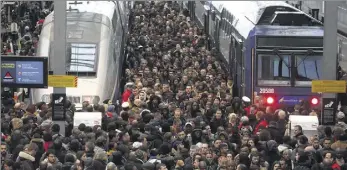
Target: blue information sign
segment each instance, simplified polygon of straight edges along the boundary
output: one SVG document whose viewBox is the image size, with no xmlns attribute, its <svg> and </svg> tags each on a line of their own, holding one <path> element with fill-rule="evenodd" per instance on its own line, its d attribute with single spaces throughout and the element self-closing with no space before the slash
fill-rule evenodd
<svg viewBox="0 0 347 170">
<path fill-rule="evenodd" d="M 1 82 L 2 86 L 12 87 L 31 88 L 48 88 L 48 57 L 31 57 L 27 56 L 23 57 L 13 56 L 1 56 Z"/>
</svg>

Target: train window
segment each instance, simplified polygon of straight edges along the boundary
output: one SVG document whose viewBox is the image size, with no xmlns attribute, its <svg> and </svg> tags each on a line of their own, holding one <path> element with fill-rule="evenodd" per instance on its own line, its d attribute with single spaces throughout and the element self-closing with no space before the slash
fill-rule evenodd
<svg viewBox="0 0 347 170">
<path fill-rule="evenodd" d="M 112 22 L 113 30 L 116 30 L 117 22 L 118 20 L 117 11 L 114 11 L 113 18 L 112 17 Z"/>
<path fill-rule="evenodd" d="M 95 44 L 86 44 L 70 43 L 68 47 L 67 54 L 68 59 L 67 60 L 67 71 L 70 72 L 96 72 L 97 54 L 97 45 Z"/>
<path fill-rule="evenodd" d="M 224 33 L 226 33 L 226 22 L 225 18 L 223 18 L 223 22 L 222 27 Z"/>
<path fill-rule="evenodd" d="M 296 81 L 304 81 L 319 80 L 321 75 L 321 68 L 322 56 L 306 56 L 302 55 L 300 56 L 296 56 L 296 62 L 297 70 Z"/>
<path fill-rule="evenodd" d="M 77 96 L 67 96 L 67 98 L 70 102 L 75 103 L 83 103 L 81 101 L 81 97 Z"/>
<path fill-rule="evenodd" d="M 41 98 L 42 102 L 49 103 L 50 103 L 51 98 L 50 95 L 46 94 L 44 96 L 43 94 Z"/>
<path fill-rule="evenodd" d="M 262 80 L 281 81 L 290 81 L 290 71 L 289 67 L 290 67 L 288 63 L 290 63 L 290 56 L 288 56 L 282 55 L 281 57 L 274 55 L 258 55 L 258 80 Z M 259 82 L 263 82 L 265 81 L 261 81 Z"/>
</svg>

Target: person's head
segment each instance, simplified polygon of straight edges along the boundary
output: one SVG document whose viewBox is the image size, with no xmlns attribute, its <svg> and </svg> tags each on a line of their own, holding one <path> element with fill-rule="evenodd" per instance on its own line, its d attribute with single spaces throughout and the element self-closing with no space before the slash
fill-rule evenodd
<svg viewBox="0 0 347 170">
<path fill-rule="evenodd" d="M 299 111 L 301 106 L 298 104 L 297 103 L 294 107 L 295 112 L 296 111 Z"/>
<path fill-rule="evenodd" d="M 266 114 L 273 114 L 273 108 L 271 106 L 267 106 L 266 109 L 265 113 L 266 111 Z"/>
<path fill-rule="evenodd" d="M 216 119 L 221 119 L 222 115 L 222 111 L 221 110 L 217 110 L 216 113 Z"/>
<path fill-rule="evenodd" d="M 334 160 L 333 153 L 330 151 L 323 153 L 323 163 L 328 165 L 332 163 Z"/>
<path fill-rule="evenodd" d="M 157 170 L 168 170 L 165 164 L 158 164 L 157 166 Z"/>
<path fill-rule="evenodd" d="M 221 143 L 223 142 L 219 139 L 216 139 L 213 144 L 214 144 L 215 149 L 216 148 L 219 148 Z"/>
<path fill-rule="evenodd" d="M 12 160 L 8 159 L 6 160 L 4 160 L 3 165 L 4 170 L 12 170 L 14 165 L 14 162 Z"/>
<path fill-rule="evenodd" d="M 124 166 L 124 170 L 137 170 L 136 166 L 130 163 L 126 163 Z"/>
<path fill-rule="evenodd" d="M 332 129 L 330 128 L 332 127 L 326 126 L 324 129 L 325 136 L 327 137 L 331 137 L 333 133 Z"/>
<path fill-rule="evenodd" d="M 221 143 L 219 147 L 220 147 L 220 152 L 226 155 L 228 151 L 228 145 L 225 143 Z"/>
<path fill-rule="evenodd" d="M 176 110 L 175 108 L 174 115 L 175 120 L 176 119 L 180 119 L 181 115 L 181 109 L 177 108 Z"/>
<path fill-rule="evenodd" d="M 290 160 L 291 154 L 291 150 L 287 149 L 285 149 L 282 154 L 283 159 L 286 160 Z"/>
<path fill-rule="evenodd" d="M 278 117 L 280 120 L 284 120 L 286 118 L 286 114 L 285 111 L 281 110 L 278 112 Z"/>
<path fill-rule="evenodd" d="M 296 136 L 301 134 L 302 132 L 302 127 L 300 125 L 296 125 L 295 127 L 294 125 L 294 135 Z"/>
<path fill-rule="evenodd" d="M 312 140 L 312 145 L 314 149 L 319 149 L 320 145 L 319 139 L 316 137 L 315 136 Z"/>
<path fill-rule="evenodd" d="M 235 122 L 237 119 L 237 115 L 235 113 L 231 113 L 230 115 L 229 113 L 228 120 L 229 118 L 229 123 L 237 123 Z"/>
<path fill-rule="evenodd" d="M 2 141 L 1 146 L 1 153 L 2 155 L 6 155 L 8 147 L 7 149 L 7 147 L 6 143 L 3 143 Z"/>
<path fill-rule="evenodd" d="M 109 162 L 106 167 L 106 170 L 117 170 L 117 166 L 112 162 Z"/>
<path fill-rule="evenodd" d="M 56 161 L 55 151 L 53 150 L 49 150 L 46 152 L 46 156 L 49 163 L 54 164 Z"/>
<path fill-rule="evenodd" d="M 199 169 L 202 170 L 206 170 L 207 166 L 206 162 L 204 161 L 200 161 L 199 164 Z"/>
<path fill-rule="evenodd" d="M 277 170 L 281 168 L 281 166 L 279 161 L 275 161 L 273 164 L 273 170 Z"/>
<path fill-rule="evenodd" d="M 60 126 L 58 124 L 54 124 L 51 128 L 51 131 L 54 133 L 59 133 L 60 131 Z"/>
<path fill-rule="evenodd" d="M 263 111 L 257 111 L 256 115 L 256 119 L 259 120 L 263 119 L 265 114 L 264 113 Z"/>
<path fill-rule="evenodd" d="M 88 141 L 85 145 L 85 150 L 86 152 L 90 152 L 94 150 L 95 147 L 94 142 L 89 141 L 89 143 Z"/>
<path fill-rule="evenodd" d="M 259 165 L 260 161 L 260 156 L 258 152 L 257 153 L 252 155 L 251 158 L 251 164 L 258 165 Z"/>
<path fill-rule="evenodd" d="M 26 110 L 27 112 L 32 114 L 35 113 L 36 109 L 36 105 L 32 105 L 34 104 L 30 105 L 29 105 Z"/>
<path fill-rule="evenodd" d="M 129 142 L 130 140 L 130 136 L 128 132 L 121 132 L 119 135 L 119 139 L 124 142 Z"/>
<path fill-rule="evenodd" d="M 248 169 L 246 165 L 242 164 L 240 164 L 237 166 L 237 170 L 247 170 Z"/>
<path fill-rule="evenodd" d="M 332 144 L 332 140 L 329 138 L 325 138 L 323 142 L 323 147 L 326 149 L 330 149 L 330 148 Z"/>
<path fill-rule="evenodd" d="M 31 143 L 24 146 L 24 152 L 34 157 L 36 154 L 37 149 L 38 151 L 38 147 L 35 143 Z"/>
</svg>

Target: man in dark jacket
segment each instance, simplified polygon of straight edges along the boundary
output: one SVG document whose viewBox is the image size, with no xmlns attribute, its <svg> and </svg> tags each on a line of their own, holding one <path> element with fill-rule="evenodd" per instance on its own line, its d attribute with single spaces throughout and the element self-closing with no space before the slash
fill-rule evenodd
<svg viewBox="0 0 347 170">
<path fill-rule="evenodd" d="M 283 139 L 283 137 L 281 133 L 280 132 L 277 127 L 277 123 L 273 121 L 271 121 L 268 127 L 268 130 L 272 138 L 273 139 L 278 143 L 282 143 Z"/>
<path fill-rule="evenodd" d="M 142 149 L 137 149 L 139 150 L 135 151 L 135 155 L 136 159 L 133 161 L 135 166 L 136 166 L 138 170 L 141 170 L 142 169 L 142 165 L 147 161 L 147 154 L 146 152 L 141 150 Z"/>
</svg>

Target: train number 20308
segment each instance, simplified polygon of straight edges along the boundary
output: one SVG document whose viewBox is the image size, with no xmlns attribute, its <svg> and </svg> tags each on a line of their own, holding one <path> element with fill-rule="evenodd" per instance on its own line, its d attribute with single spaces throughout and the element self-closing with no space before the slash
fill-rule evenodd
<svg viewBox="0 0 347 170">
<path fill-rule="evenodd" d="M 275 93 L 273 88 L 260 88 L 260 92 L 258 92 L 263 94 L 266 93 Z"/>
</svg>

